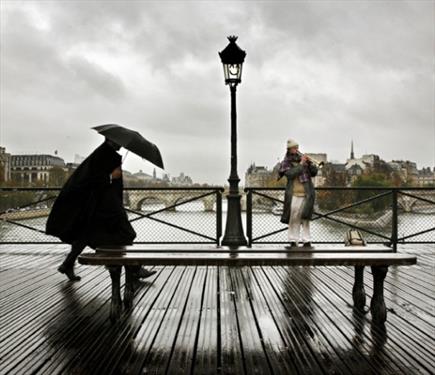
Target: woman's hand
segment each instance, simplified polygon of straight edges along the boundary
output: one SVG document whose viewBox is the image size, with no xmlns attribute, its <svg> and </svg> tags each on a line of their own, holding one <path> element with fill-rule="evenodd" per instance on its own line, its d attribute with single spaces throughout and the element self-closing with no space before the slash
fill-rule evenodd
<svg viewBox="0 0 435 375">
<path fill-rule="evenodd" d="M 118 179 L 122 177 L 122 171 L 121 167 L 118 167 L 114 169 L 111 174 L 111 178 L 114 179 Z"/>
<path fill-rule="evenodd" d="M 301 163 L 302 164 L 306 164 L 309 160 L 307 156 L 306 155 L 302 155 L 301 160 L 300 164 Z"/>
</svg>

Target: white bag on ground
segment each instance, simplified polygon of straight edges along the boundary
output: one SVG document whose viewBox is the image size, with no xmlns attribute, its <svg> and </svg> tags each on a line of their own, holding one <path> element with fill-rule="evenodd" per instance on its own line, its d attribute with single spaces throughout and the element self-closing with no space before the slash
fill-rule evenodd
<svg viewBox="0 0 435 375">
<path fill-rule="evenodd" d="M 346 232 L 345 239 L 345 246 L 366 246 L 366 242 L 362 235 L 362 234 L 359 230 L 355 229 L 351 229 Z"/>
</svg>

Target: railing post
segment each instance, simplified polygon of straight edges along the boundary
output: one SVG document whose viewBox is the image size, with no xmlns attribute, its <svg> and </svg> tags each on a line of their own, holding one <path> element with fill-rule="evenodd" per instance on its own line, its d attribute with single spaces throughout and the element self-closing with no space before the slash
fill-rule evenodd
<svg viewBox="0 0 435 375">
<path fill-rule="evenodd" d="M 392 247 L 394 252 L 397 252 L 398 230 L 398 190 L 393 188 L 392 193 L 392 226 L 391 241 Z"/>
<path fill-rule="evenodd" d="M 222 234 L 222 193 L 220 189 L 216 190 L 216 240 L 217 246 L 220 246 L 220 241 Z"/>
<path fill-rule="evenodd" d="M 246 193 L 247 193 L 246 200 L 246 219 L 247 233 L 248 247 L 252 247 L 252 190 L 248 189 L 245 189 Z"/>
</svg>

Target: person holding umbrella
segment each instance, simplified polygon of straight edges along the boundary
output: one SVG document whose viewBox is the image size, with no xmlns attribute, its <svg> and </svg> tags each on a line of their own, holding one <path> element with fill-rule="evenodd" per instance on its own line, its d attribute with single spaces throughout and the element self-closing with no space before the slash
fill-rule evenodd
<svg viewBox="0 0 435 375">
<path fill-rule="evenodd" d="M 64 185 L 52 208 L 46 224 L 46 233 L 60 238 L 63 242 L 71 244 L 71 250 L 63 262 L 58 268 L 59 272 L 66 275 L 73 282 L 81 279 L 74 272 L 74 265 L 77 258 L 87 245 L 93 248 L 106 246 L 113 247 L 123 247 L 132 244 L 136 234 L 129 221 L 123 205 L 122 158 L 118 151 L 123 146 L 127 148 L 131 142 L 134 146 L 132 152 L 142 151 L 146 153 L 146 157 L 163 168 L 160 153 L 156 146 L 148 142 L 138 133 L 116 125 L 105 125 L 94 128 L 104 135 L 103 130 L 111 130 L 105 137 L 105 141 L 80 164 Z M 156 272 L 139 267 L 136 275 L 142 279 L 152 275 Z M 118 134 L 113 135 L 114 130 L 121 130 L 123 137 Z M 125 135 L 129 133 L 133 134 L 131 140 Z"/>
</svg>

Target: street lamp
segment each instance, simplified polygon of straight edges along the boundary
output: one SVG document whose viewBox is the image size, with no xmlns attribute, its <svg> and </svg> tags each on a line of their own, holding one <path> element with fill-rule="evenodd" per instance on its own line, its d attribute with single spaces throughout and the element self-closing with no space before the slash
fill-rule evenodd
<svg viewBox="0 0 435 375">
<path fill-rule="evenodd" d="M 241 196 L 239 192 L 239 179 L 237 171 L 237 125 L 236 102 L 236 87 L 241 81 L 242 67 L 246 54 L 236 43 L 237 36 L 228 36 L 229 43 L 224 50 L 219 53 L 223 65 L 225 80 L 225 84 L 229 85 L 231 94 L 231 172 L 228 180 L 229 184 L 229 193 L 227 197 L 228 206 L 227 211 L 227 217 L 225 233 L 222 241 L 222 245 L 234 248 L 247 245 L 246 239 L 244 235 L 241 216 Z"/>
</svg>

